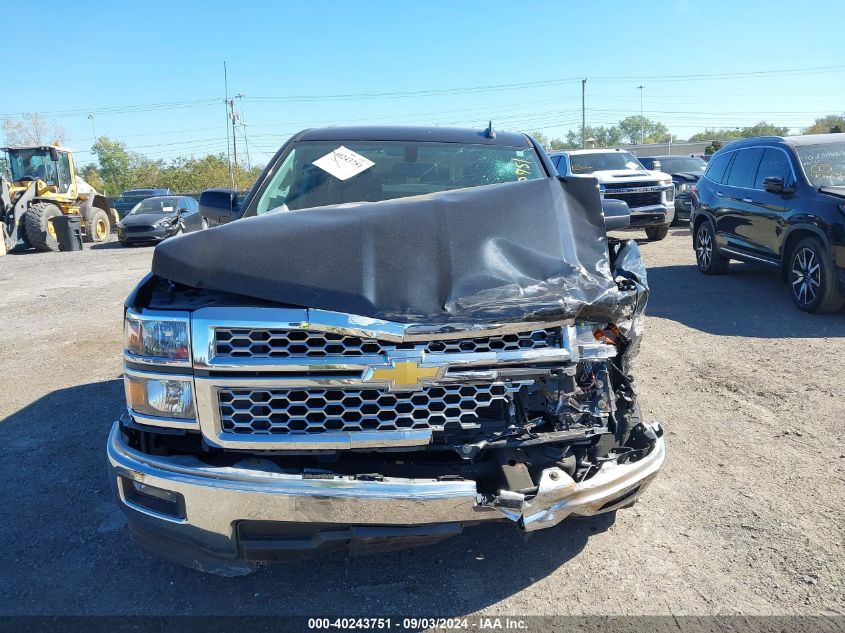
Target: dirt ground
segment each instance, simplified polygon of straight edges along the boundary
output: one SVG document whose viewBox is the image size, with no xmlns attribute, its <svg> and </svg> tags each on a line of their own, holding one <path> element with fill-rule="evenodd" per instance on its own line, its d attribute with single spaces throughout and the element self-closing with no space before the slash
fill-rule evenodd
<svg viewBox="0 0 845 633">
<path fill-rule="evenodd" d="M 307 615 L 620 614 L 845 614 L 845 443 L 845 315 L 809 316 L 793 308 L 785 286 L 770 271 L 735 262 L 724 277 L 706 277 L 696 272 L 688 230 L 678 228 L 663 242 L 643 245 L 652 288 L 646 336 L 636 372 L 644 414 L 665 424 L 668 458 L 662 474 L 637 505 L 613 518 L 575 519 L 527 538 L 510 525 L 483 526 L 435 546 L 363 558 L 330 557 L 305 563 L 264 568 L 247 577 L 226 579 L 181 568 L 138 551 L 128 543 L 123 518 L 110 497 L 104 446 L 108 430 L 123 408 L 121 373 L 121 308 L 125 295 L 148 269 L 153 249 L 119 249 L 114 243 L 76 253 L 10 255 L 0 258 L 0 448 L 0 506 L 3 510 L 0 562 L 0 614 L 303 614 Z"/>
</svg>

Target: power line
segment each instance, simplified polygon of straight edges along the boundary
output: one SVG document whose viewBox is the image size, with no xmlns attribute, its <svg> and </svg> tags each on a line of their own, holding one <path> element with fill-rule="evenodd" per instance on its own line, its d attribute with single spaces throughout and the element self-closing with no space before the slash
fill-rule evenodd
<svg viewBox="0 0 845 633">
<path fill-rule="evenodd" d="M 519 90 L 552 86 L 582 81 L 582 77 L 566 77 L 525 82 L 481 85 L 477 86 L 406 91 L 345 93 L 337 94 L 296 95 L 252 97 L 253 101 L 268 102 L 369 99 L 385 99 L 466 94 L 496 91 Z M 725 79 L 737 79 L 754 77 L 807 75 L 845 71 L 845 66 L 841 65 L 814 67 L 704 74 L 614 76 L 591 76 L 591 82 L 609 83 L 647 80 L 657 82 L 695 81 Z M 87 107 L 74 109 L 39 111 L 39 114 L 48 115 L 55 118 L 94 114 L 119 114 L 159 110 L 165 110 L 211 106 L 219 102 L 218 98 L 200 99 L 100 107 Z M 26 111 L 0 114 L 3 117 L 22 116 L 31 113 Z"/>
<path fill-rule="evenodd" d="M 84 108 L 69 110 L 38 111 L 37 114 L 48 115 L 52 118 L 58 118 L 93 114 L 97 115 L 108 114 L 118 114 L 156 110 L 165 110 L 206 106 L 218 103 L 218 99 L 201 99 L 199 100 L 155 103 L 93 108 Z M 0 114 L 0 117 L 12 117 L 36 113 L 31 111 L 16 112 Z"/>
<path fill-rule="evenodd" d="M 529 82 L 475 86 L 471 87 L 371 93 L 355 93 L 312 95 L 264 96 L 250 98 L 257 101 L 274 102 L 286 102 L 303 101 L 398 98 L 445 95 L 544 87 L 566 83 L 580 82 L 582 77 L 569 77 Z M 647 79 L 654 81 L 687 81 L 746 78 L 755 76 L 813 74 L 844 71 L 845 65 L 818 67 L 706 74 L 630 76 L 599 76 L 590 78 L 597 82 L 637 81 Z"/>
</svg>

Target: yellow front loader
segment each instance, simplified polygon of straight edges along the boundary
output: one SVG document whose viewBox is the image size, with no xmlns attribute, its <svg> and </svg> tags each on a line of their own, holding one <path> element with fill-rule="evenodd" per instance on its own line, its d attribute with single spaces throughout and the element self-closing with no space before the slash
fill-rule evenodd
<svg viewBox="0 0 845 633">
<path fill-rule="evenodd" d="M 59 250 L 56 231 L 51 220 L 60 215 L 81 215 L 83 234 L 88 241 L 103 242 L 108 240 L 113 227 L 119 220 L 117 212 L 109 207 L 107 200 L 76 175 L 72 151 L 55 145 L 5 147 L 11 181 L 0 178 L 0 213 L 3 247 L 8 251 L 16 247 L 31 247 L 40 251 Z"/>
</svg>

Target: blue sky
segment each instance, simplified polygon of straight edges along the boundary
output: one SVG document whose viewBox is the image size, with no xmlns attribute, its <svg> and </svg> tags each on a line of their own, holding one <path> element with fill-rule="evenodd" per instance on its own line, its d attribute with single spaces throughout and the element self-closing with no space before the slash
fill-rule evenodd
<svg viewBox="0 0 845 633">
<path fill-rule="evenodd" d="M 56 37 L 34 45 L 28 28 L 5 28 L 3 49 L 7 74 L 0 113 L 41 112 L 68 130 L 67 144 L 80 151 L 79 161 L 90 160 L 92 113 L 96 133 L 120 139 L 136 151 L 158 158 L 226 151 L 223 61 L 228 63 L 230 96 L 239 93 L 252 162 L 263 163 L 291 133 L 308 126 L 353 123 L 406 123 L 481 126 L 491 117 L 496 127 L 560 135 L 580 125 L 581 77 L 587 77 L 587 124 L 607 125 L 640 111 L 640 84 L 645 115 L 663 122 L 681 138 L 706 127 L 748 126 L 763 119 L 798 130 L 820 115 L 845 112 L 845 4 L 840 0 L 808 3 L 769 1 L 563 2 L 344 2 L 156 1 L 116 3 L 75 2 L 70 13 L 66 3 L 42 0 L 28 5 L 26 23 L 47 25 Z M 63 45 L 69 38 L 71 55 L 65 55 Z"/>
</svg>

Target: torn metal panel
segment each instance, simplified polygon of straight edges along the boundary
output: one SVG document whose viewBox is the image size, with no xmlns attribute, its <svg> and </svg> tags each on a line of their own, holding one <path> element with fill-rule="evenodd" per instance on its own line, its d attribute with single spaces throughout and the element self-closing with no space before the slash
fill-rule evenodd
<svg viewBox="0 0 845 633">
<path fill-rule="evenodd" d="M 605 463 L 597 473 L 588 479 L 578 482 L 560 468 L 549 468 L 543 471 L 536 495 L 531 498 L 508 491 L 501 491 L 491 505 L 509 519 L 517 523 L 527 532 L 547 528 L 559 523 L 570 515 L 589 516 L 612 511 L 635 501 L 656 476 L 665 460 L 665 447 L 659 425 L 655 425 L 648 430 L 655 437 L 650 452 L 643 458 L 633 462 L 611 461 Z"/>
<path fill-rule="evenodd" d="M 195 288 L 222 291 L 267 301 L 400 322 L 442 324 L 575 319 L 612 322 L 628 320 L 644 308 L 647 286 L 635 243 L 625 245 L 612 264 L 595 180 L 580 178 L 566 180 L 548 179 L 484 186 L 374 203 L 358 203 L 265 214 L 161 244 L 154 253 L 153 274 Z M 620 288 L 617 277 L 632 280 Z"/>
</svg>

